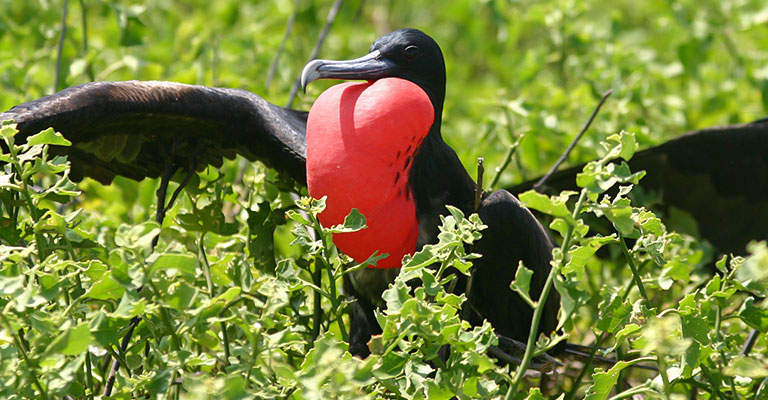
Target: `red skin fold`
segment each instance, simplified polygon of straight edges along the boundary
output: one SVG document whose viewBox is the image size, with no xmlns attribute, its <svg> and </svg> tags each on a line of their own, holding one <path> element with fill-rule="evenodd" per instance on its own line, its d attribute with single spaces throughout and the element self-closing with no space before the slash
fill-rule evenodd
<svg viewBox="0 0 768 400">
<path fill-rule="evenodd" d="M 310 196 L 317 198 L 327 195 L 326 210 L 319 215 L 320 222 L 327 227 L 341 223 L 352 208 L 357 208 L 366 218 L 368 228 L 357 232 L 334 234 L 334 242 L 340 250 L 358 262 L 363 262 L 376 251 L 390 254 L 387 258 L 380 260 L 375 268 L 399 268 L 403 256 L 416 250 L 418 224 L 413 196 L 408 182 L 413 157 L 434 122 L 434 109 L 427 94 L 417 84 L 398 78 L 386 78 L 371 82 L 348 82 L 333 86 L 320 95 L 311 108 L 307 124 L 307 183 Z"/>
</svg>

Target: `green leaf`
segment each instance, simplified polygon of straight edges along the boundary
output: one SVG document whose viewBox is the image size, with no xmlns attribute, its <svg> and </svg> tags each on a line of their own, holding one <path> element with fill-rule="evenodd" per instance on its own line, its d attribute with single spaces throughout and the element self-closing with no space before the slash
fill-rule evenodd
<svg viewBox="0 0 768 400">
<path fill-rule="evenodd" d="M 193 303 L 194 298 L 197 293 L 197 289 L 194 288 L 183 282 L 174 282 L 167 290 L 164 296 L 165 301 L 173 308 L 179 311 L 185 311 L 191 308 Z"/>
<path fill-rule="evenodd" d="M 548 399 L 548 397 L 543 395 L 540 388 L 534 387 L 529 390 L 527 397 L 525 397 L 525 400 L 544 400 Z"/>
<path fill-rule="evenodd" d="M 635 137 L 633 133 L 622 131 L 619 135 L 619 140 L 621 144 L 620 157 L 626 161 L 628 161 L 632 158 L 637 147 L 637 143 Z"/>
<path fill-rule="evenodd" d="M 754 298 L 750 297 L 744 301 L 738 313 L 738 314 L 742 321 L 751 327 L 762 332 L 768 332 L 768 310 L 763 309 L 756 306 Z"/>
<path fill-rule="evenodd" d="M 575 223 L 574 219 L 571 214 L 566 203 L 569 197 L 577 193 L 574 192 L 566 191 L 557 196 L 550 197 L 540 193 L 530 190 L 519 195 L 519 199 L 524 203 L 526 207 L 532 208 L 547 214 L 564 219 L 570 223 Z"/>
<path fill-rule="evenodd" d="M 736 276 L 739 281 L 747 288 L 764 294 L 768 294 L 768 245 L 764 242 L 753 242 L 747 247 L 750 254 L 745 260 L 741 267 L 737 271 Z"/>
<path fill-rule="evenodd" d="M 532 307 L 534 307 L 534 303 L 530 297 L 530 284 L 533 271 L 529 269 L 524 266 L 522 261 L 520 261 L 515 275 L 515 279 L 511 283 L 509 288 L 516 292 Z"/>
<path fill-rule="evenodd" d="M 139 299 L 138 296 L 130 291 L 125 291 L 118 306 L 114 312 L 108 314 L 110 317 L 128 319 L 143 314 L 146 306 L 146 299 Z"/>
<path fill-rule="evenodd" d="M 0 127 L 0 137 L 7 140 L 12 140 L 18 132 L 16 123 L 9 123 L 10 121 L 5 120 L 0 122 L 2 123 L 2 127 Z"/>
<path fill-rule="evenodd" d="M 47 354 L 54 354 L 58 353 L 71 356 L 78 355 L 86 350 L 93 340 L 88 323 L 84 322 L 74 328 L 67 329 L 58 336 L 54 340 L 48 347 L 46 351 Z"/>
<path fill-rule="evenodd" d="M 572 323 L 572 316 L 580 306 L 590 300 L 591 296 L 587 293 L 578 287 L 577 282 L 571 281 L 566 281 L 556 278 L 554 281 L 554 285 L 557 291 L 560 295 L 560 307 L 561 311 L 558 317 L 558 328 L 565 326 L 571 326 L 567 324 Z"/>
<path fill-rule="evenodd" d="M 6 173 L 0 172 L 0 189 L 10 189 L 16 191 L 21 191 L 21 186 L 15 183 L 14 179 L 15 175 L 11 173 Z"/>
<path fill-rule="evenodd" d="M 115 237 L 115 242 L 118 246 L 133 249 L 143 249 L 148 250 L 151 246 L 153 240 L 160 232 L 160 226 L 155 222 L 145 222 L 137 225 L 129 225 L 125 224 L 120 226 Z"/>
<path fill-rule="evenodd" d="M 621 199 L 623 200 L 611 206 L 607 206 L 602 208 L 603 213 L 611 222 L 618 232 L 625 236 L 631 236 L 635 231 L 635 222 L 633 218 L 633 210 L 629 203 L 629 199 Z"/>
<path fill-rule="evenodd" d="M 632 305 L 628 303 L 624 303 L 619 296 L 614 295 L 608 303 L 601 304 L 600 309 L 601 311 L 599 319 L 597 323 L 597 329 L 611 333 L 615 333 L 624 327 L 629 320 L 632 312 Z"/>
<path fill-rule="evenodd" d="M 115 281 L 110 273 L 105 274 L 85 292 L 85 296 L 95 299 L 101 300 L 120 299 L 123 295 L 125 290 L 124 286 Z"/>
<path fill-rule="evenodd" d="M 71 146 L 72 143 L 61 135 L 60 133 L 53 130 L 53 128 L 49 128 L 27 138 L 27 146 L 46 145 Z"/>
<path fill-rule="evenodd" d="M 563 274 L 574 274 L 577 280 L 582 280 L 584 269 L 588 261 L 604 244 L 611 243 L 615 243 L 617 239 L 616 239 L 615 235 L 605 237 L 597 236 L 587 239 L 582 246 L 574 246 L 568 251 L 569 259 L 565 266 L 561 269 Z"/>
<path fill-rule="evenodd" d="M 330 228 L 327 230 L 333 233 L 355 232 L 365 228 L 367 228 L 366 222 L 366 218 L 354 207 L 346 217 L 345 217 L 343 225 L 337 225 Z"/>
<path fill-rule="evenodd" d="M 603 400 L 607 399 L 611 391 L 616 384 L 620 372 L 635 363 L 623 361 L 618 361 L 614 366 L 607 371 L 603 371 L 601 368 L 597 368 L 592 376 L 593 378 L 593 384 L 586 389 L 586 393 L 585 400 Z"/>
<path fill-rule="evenodd" d="M 663 270 L 659 278 L 659 285 L 662 289 L 667 290 L 671 287 L 674 280 L 679 280 L 685 282 L 689 281 L 690 273 L 690 268 L 688 264 L 682 261 L 679 257 L 675 257 L 665 265 Z"/>
<path fill-rule="evenodd" d="M 753 358 L 740 355 L 731 360 L 731 361 L 724 371 L 726 375 L 733 376 L 741 376 L 755 378 L 761 378 L 768 377 L 768 365 Z"/>
<path fill-rule="evenodd" d="M 708 337 L 709 330 L 709 325 L 707 319 L 695 313 L 689 314 L 681 314 L 682 332 L 682 336 L 685 338 L 690 338 L 703 345 L 707 345 L 711 342 Z"/>
<path fill-rule="evenodd" d="M 164 271 L 168 276 L 173 277 L 179 274 L 179 273 L 190 278 L 194 278 L 198 265 L 198 261 L 196 256 L 190 254 L 170 253 L 165 253 L 158 256 L 151 264 L 149 273 L 150 277 L 157 272 Z"/>
<path fill-rule="evenodd" d="M 248 216 L 247 222 L 248 226 L 248 250 L 249 254 L 254 260 L 258 268 L 264 271 L 274 271 L 276 266 L 274 243 L 274 234 L 277 227 L 277 219 L 271 208 L 270 203 L 265 201 L 258 204 L 258 212 L 247 208 Z"/>
</svg>

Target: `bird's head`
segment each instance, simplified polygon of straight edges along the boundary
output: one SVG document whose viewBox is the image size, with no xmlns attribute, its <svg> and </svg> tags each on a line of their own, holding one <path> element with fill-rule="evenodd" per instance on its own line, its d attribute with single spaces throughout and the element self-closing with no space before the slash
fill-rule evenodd
<svg viewBox="0 0 768 400">
<path fill-rule="evenodd" d="M 400 29 L 378 38 L 372 45 L 368 54 L 357 59 L 340 61 L 319 59 L 308 62 L 301 75 L 301 84 L 304 89 L 311 82 L 318 79 L 341 79 L 374 81 L 381 78 L 394 77 L 414 82 L 426 92 L 435 108 L 436 116 L 440 115 L 445 94 L 445 66 L 443 56 L 439 46 L 431 37 L 416 29 Z"/>
</svg>

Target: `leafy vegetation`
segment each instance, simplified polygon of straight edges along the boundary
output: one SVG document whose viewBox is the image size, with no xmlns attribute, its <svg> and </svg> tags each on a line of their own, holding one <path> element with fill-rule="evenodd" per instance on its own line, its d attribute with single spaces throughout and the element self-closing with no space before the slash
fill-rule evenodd
<svg viewBox="0 0 768 400">
<path fill-rule="evenodd" d="M 683 397 L 694 391 L 702 398 L 768 398 L 768 312 L 760 299 L 768 295 L 768 247 L 752 244 L 747 257 L 715 257 L 705 243 L 667 228 L 653 213 L 630 199 L 631 187 L 643 174 L 607 162 L 691 128 L 757 119 L 768 112 L 768 7 L 761 1 L 484 1 L 455 0 L 439 6 L 426 1 L 344 2 L 320 56 L 339 58 L 359 57 L 377 35 L 402 26 L 419 27 L 438 39 L 446 56 L 448 79 L 444 135 L 468 167 L 481 155 L 489 166 L 502 165 L 508 145 L 520 141 L 511 166 L 502 172 L 497 188 L 544 172 L 574 135 L 603 91 L 615 91 L 575 153 L 573 161 L 600 158 L 578 177 L 582 192 L 550 197 L 529 193 L 520 197 L 530 206 L 554 217 L 550 225 L 563 250 L 556 250 L 552 288 L 562 296 L 561 324 L 571 343 L 597 344 L 628 361 L 596 369 L 567 358 L 557 375 L 521 374 L 486 355 L 498 342 L 489 324 L 471 328 L 459 318 L 464 297 L 447 293 L 448 265 L 467 272 L 473 256 L 463 249 L 483 233 L 480 221 L 452 210 L 443 220 L 441 242 L 414 256 L 385 295 L 387 306 L 378 317 L 385 332 L 371 343 L 373 356 L 361 361 L 346 353 L 345 299 L 340 287 L 344 260 L 329 241 L 332 231 L 361 229 L 365 219 L 352 214 L 342 226 L 323 228 L 315 220 L 323 200 L 293 199 L 273 172 L 257 164 L 247 165 L 240 180 L 238 160 L 196 175 L 160 224 L 154 222 L 156 182 L 119 180 L 107 187 L 89 180 L 74 185 L 67 177 L 67 160 L 51 153 L 48 146 L 68 144 L 50 129 L 18 144 L 12 125 L 3 125 L 0 184 L 0 396 L 7 398 L 99 397 L 115 358 L 120 364 L 113 397 L 212 398 L 541 398 L 563 394 L 566 398 Z M 282 105 L 325 23 L 332 2 L 286 1 L 256 2 L 82 2 L 69 2 L 58 88 L 92 80 L 159 79 L 248 89 Z M 0 104 L 3 109 L 53 92 L 64 3 L 5 1 L 0 16 Z M 600 235 L 589 230 L 581 218 L 587 214 L 609 220 L 614 232 Z M 749 357 L 739 354 L 752 328 L 761 332 Z M 126 352 L 118 345 L 135 317 L 141 317 Z M 322 86 L 298 97 L 297 106 L 307 108 Z M 284 51 L 277 51 L 291 15 L 295 18 Z M 526 294 L 526 273 L 521 269 L 513 289 Z M 629 368 L 636 363 L 656 366 L 659 372 Z M 273 61 L 278 67 L 269 85 L 266 81 Z M 556 340 L 533 339 L 543 349 Z M 442 358 L 437 355 L 444 344 L 452 350 Z M 613 260 L 594 257 L 599 250 Z"/>
</svg>

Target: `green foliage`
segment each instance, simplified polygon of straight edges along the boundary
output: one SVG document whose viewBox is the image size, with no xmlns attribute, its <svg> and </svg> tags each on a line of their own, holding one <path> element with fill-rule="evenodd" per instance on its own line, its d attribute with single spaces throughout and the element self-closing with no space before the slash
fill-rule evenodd
<svg viewBox="0 0 768 400">
<path fill-rule="evenodd" d="M 645 378 L 635 377 L 633 387 L 616 396 L 643 395 L 654 397 L 663 397 L 699 390 L 730 398 L 755 396 L 763 385 L 763 372 L 766 368 L 765 349 L 755 351 L 757 359 L 739 354 L 751 327 L 765 332 L 763 309 L 756 308 L 754 295 L 764 288 L 765 244 L 751 246 L 752 255 L 746 258 L 732 258 L 727 268 L 725 257 L 717 263 L 721 273 L 708 278 L 691 269 L 693 260 L 700 258 L 700 252 L 684 237 L 668 230 L 652 212 L 633 205 L 627 196 L 643 174 L 629 172 L 624 161 L 617 167 L 609 162 L 617 158 L 629 159 L 636 146 L 633 134 L 623 133 L 610 136 L 604 145 L 608 152 L 603 158 L 588 164 L 577 179 L 582 188 L 578 201 L 572 206 L 565 202 L 569 194 L 550 197 L 531 192 L 522 194 L 521 199 L 531 207 L 556 217 L 552 224 L 563 234 L 562 251 L 556 249 L 553 265 L 554 285 L 562 295 L 561 322 L 570 330 L 569 318 L 562 317 L 575 309 L 572 303 L 598 301 L 596 324 L 593 329 L 598 346 L 612 342 L 610 348 L 622 353 L 643 355 L 630 361 L 617 363 L 608 372 L 598 367 L 592 374 L 593 382 L 586 390 L 585 397 L 591 399 L 607 399 L 621 379 L 623 370 L 640 361 L 654 361 L 659 371 L 658 376 Z M 618 243 L 629 271 L 625 284 L 594 289 L 583 284 L 584 277 L 596 273 L 590 270 L 589 259 L 601 246 Z M 585 213 L 609 219 L 616 232 L 608 237 L 591 233 L 578 218 Z M 610 192 L 616 184 L 628 184 Z M 633 246 L 628 245 L 630 237 L 634 242 Z"/>
<path fill-rule="evenodd" d="M 119 178 L 109 188 L 90 180 L 74 185 L 67 177 L 67 162 L 48 147 L 68 145 L 50 129 L 24 143 L 14 143 L 12 126 L 1 128 L 0 194 L 0 398 L 97 397 L 108 374 L 108 357 L 120 360 L 114 397 L 201 398 L 543 398 L 560 393 L 593 398 L 637 396 L 682 398 L 695 389 L 704 398 L 766 398 L 766 293 L 767 250 L 764 243 L 751 246 L 747 257 L 723 257 L 714 276 L 706 267 L 712 257 L 704 244 L 666 228 L 650 210 L 637 206 L 631 187 L 643 174 L 606 160 L 629 157 L 636 150 L 693 128 L 754 120 L 768 112 L 768 9 L 762 0 L 717 1 L 539 0 L 511 1 L 374 1 L 345 1 L 319 56 L 329 58 L 358 58 L 377 36 L 404 25 L 421 28 L 439 41 L 446 56 L 448 83 L 442 134 L 468 167 L 480 156 L 500 170 L 497 188 L 544 172 L 572 138 L 603 91 L 613 89 L 613 95 L 573 154 L 572 163 L 606 156 L 578 177 L 585 191 L 550 197 L 533 194 L 522 196 L 529 206 L 554 216 L 551 226 L 563 248 L 555 252 L 556 275 L 551 284 L 561 297 L 559 323 L 571 343 L 599 343 L 628 361 L 596 369 L 566 360 L 565 373 L 551 378 L 539 391 L 537 375 L 515 375 L 513 368 L 497 366 L 485 353 L 496 341 L 490 326 L 468 327 L 460 318 L 464 298 L 448 293 L 453 274 L 469 271 L 473 255 L 461 245 L 479 238 L 481 221 L 452 213 L 443 219 L 441 242 L 413 256 L 387 295 L 387 308 L 378 315 L 385 332 L 372 342 L 373 356 L 361 362 L 346 353 L 347 301 L 340 288 L 349 259 L 337 253 L 330 238 L 334 231 L 364 229 L 364 218 L 355 213 L 340 227 L 323 228 L 315 220 L 323 201 L 303 199 L 296 203 L 274 173 L 257 164 L 247 166 L 240 181 L 238 162 L 227 161 L 220 170 L 208 169 L 194 177 L 161 226 L 153 222 L 157 181 L 135 182 Z M 316 42 L 332 1 L 145 1 L 70 2 L 57 89 L 94 80 L 156 79 L 249 89 L 281 105 Z M 0 110 L 53 92 L 63 2 L 3 2 L 0 22 Z M 118 346 L 133 316 L 142 318 L 125 353 Z M 760 330 L 755 349 L 746 357 L 738 354 L 751 328 Z M 521 267 L 511 290 L 526 295 L 531 277 Z M 298 97 L 296 107 L 306 109 L 327 82 Z M 590 218 L 605 218 L 613 229 L 597 233 L 584 222 Z M 277 57 L 286 24 L 294 16 L 294 24 L 283 51 Z M 658 367 L 662 372 L 643 371 L 628 366 L 640 362 Z M 561 339 L 531 338 L 539 350 Z M 611 138 L 607 148 L 600 145 L 607 132 L 634 131 Z M 452 349 L 443 359 L 436 352 L 446 344 Z M 517 143 L 508 168 L 506 150 Z M 267 78 L 272 62 L 278 67 L 269 84 Z"/>
</svg>

